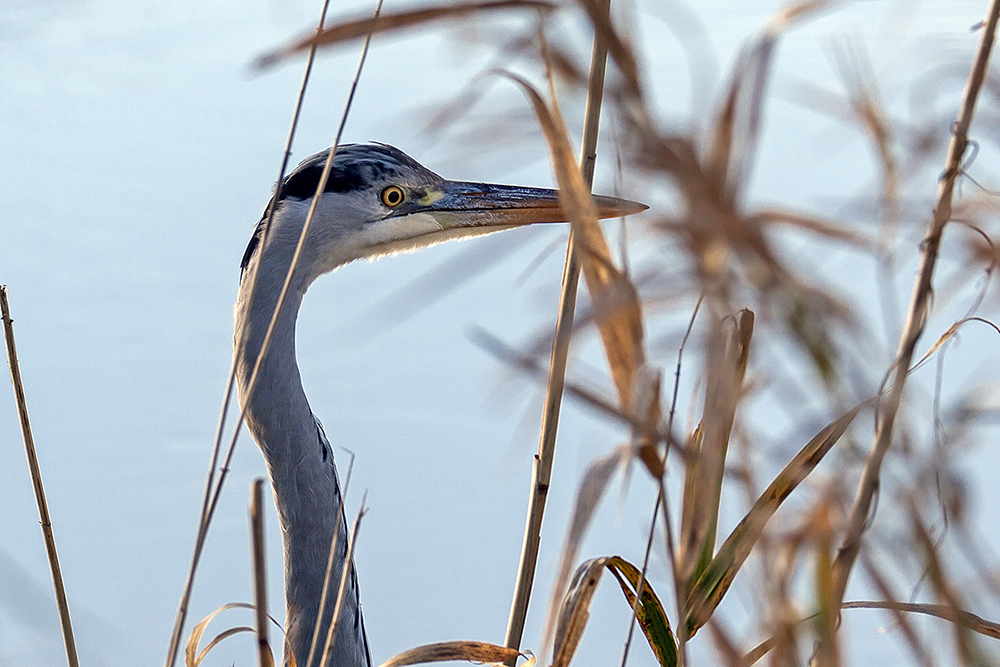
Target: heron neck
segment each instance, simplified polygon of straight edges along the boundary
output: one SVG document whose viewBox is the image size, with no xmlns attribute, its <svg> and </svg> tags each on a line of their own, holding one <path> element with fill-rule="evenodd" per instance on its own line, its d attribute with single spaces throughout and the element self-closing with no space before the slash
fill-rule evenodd
<svg viewBox="0 0 1000 667">
<path fill-rule="evenodd" d="M 295 355 L 295 323 L 305 290 L 304 286 L 290 289 L 277 320 L 272 338 L 251 393 L 250 382 L 283 281 L 283 271 L 267 271 L 273 267 L 261 266 L 259 285 L 251 303 L 247 275 L 243 279 L 236 306 L 235 350 L 239 401 L 246 408 L 245 422 L 265 458 L 281 526 L 285 557 L 286 641 L 285 663 L 289 664 L 288 647 L 294 652 L 297 664 L 305 667 L 319 610 L 331 542 L 337 533 L 337 546 L 317 651 L 322 650 L 346 559 L 347 533 L 343 515 L 338 516 L 341 493 L 332 450 L 306 399 Z M 347 602 L 339 626 L 332 663 L 341 667 L 368 666 L 368 660 L 354 575 L 348 578 Z"/>
</svg>

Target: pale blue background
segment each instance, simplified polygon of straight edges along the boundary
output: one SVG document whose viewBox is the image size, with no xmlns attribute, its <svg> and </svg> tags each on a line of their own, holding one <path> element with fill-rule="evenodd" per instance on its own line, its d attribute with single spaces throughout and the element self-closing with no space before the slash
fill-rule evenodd
<svg viewBox="0 0 1000 667">
<path fill-rule="evenodd" d="M 8 284 L 28 401 L 84 665 L 161 664 L 192 546 L 208 455 L 230 358 L 232 311 L 240 257 L 274 180 L 303 61 L 252 77 L 247 64 L 263 51 L 312 28 L 318 2 L 1 0 L 0 10 L 0 283 Z M 317 283 L 306 300 L 299 329 L 300 361 L 308 394 L 332 441 L 357 453 L 349 507 L 370 491 L 357 556 L 366 619 L 375 663 L 416 644 L 459 638 L 502 642 L 520 546 L 541 397 L 538 384 L 510 372 L 469 341 L 468 331 L 478 325 L 513 343 L 533 340 L 550 326 L 558 296 L 565 228 L 525 230 L 345 269 Z M 845 37 L 868 50 L 888 103 L 907 112 L 909 84 L 935 62 L 957 63 L 962 79 L 979 36 L 969 31 L 985 8 L 982 2 L 862 3 L 815 20 L 780 43 L 763 146 L 752 184 L 754 200 L 832 211 L 873 183 L 874 162 L 860 133 L 789 101 L 796 80 L 807 80 L 840 90 L 831 62 L 834 41 Z M 497 24 L 506 32 L 530 26 L 530 18 L 484 19 L 481 29 L 441 27 L 376 39 L 344 140 L 390 142 L 447 177 L 538 185 L 553 183 L 545 149 L 523 96 L 501 80 L 454 131 L 428 136 L 425 123 L 484 68 L 496 64 Z M 0 384 L 0 665 L 58 665 L 63 659 L 45 558 L 9 384 Z M 655 2 L 623 3 L 661 119 L 677 128 L 689 127 L 693 107 L 718 98 L 737 48 L 761 28 L 781 3 L 705 2 L 695 9 L 709 40 L 693 97 L 688 57 L 663 19 L 676 10 Z M 195 621 L 223 603 L 250 599 L 245 503 L 250 479 L 265 472 L 256 447 L 244 436 L 208 545 L 190 615 Z M 589 462 L 623 440 L 624 431 L 571 403 L 567 405 L 526 647 L 536 647 L 574 487 Z M 351 45 L 319 59 L 294 153 L 299 160 L 331 141 L 358 53 Z M 654 491 L 638 473 L 626 498 L 613 491 L 583 556 L 619 553 L 639 562 Z M 626 614 L 610 579 L 603 588 L 579 665 L 616 661 Z M 850 620 L 859 665 L 874 657 L 905 665 L 897 644 L 874 634 L 884 617 L 855 613 Z M 246 637 L 229 640 L 210 664 L 252 664 L 252 645 Z M 271 603 L 280 618 L 280 543 L 270 512 Z M 622 194 L 662 206 L 670 193 L 627 176 Z M 642 225 L 651 213 L 636 219 L 632 238 L 640 259 L 663 247 Z M 965 347 L 973 361 L 989 359 L 995 340 L 971 333 Z M 597 190 L 615 189 L 610 143 L 603 150 Z M 759 603 L 752 593 L 735 591 L 729 619 Z M 900 270 L 900 300 L 907 299 L 914 258 L 910 252 Z M 593 337 L 580 351 L 588 368 L 604 367 Z M 579 128 L 582 100 L 572 95 L 564 101 L 570 125 Z M 942 119 L 958 104 L 954 84 L 938 100 Z M 364 2 L 332 6 L 333 17 L 371 11 Z M 872 267 L 849 259 L 825 269 L 832 275 Z M 989 488 L 977 496 L 987 518 L 998 501 Z M 562 22 L 563 34 L 587 35 L 578 17 Z M 647 648 L 637 645 L 632 665 L 653 664 Z M 250 621 L 237 613 L 216 622 L 215 629 Z M 667 345 L 655 359 L 672 369 L 674 349 Z M 580 54 L 589 54 L 589 36 L 574 42 Z M 781 415 L 775 441 L 792 430 Z M 978 173 L 990 184 L 988 152 Z M 524 60 L 511 64 L 539 80 Z M 961 264 L 956 250 L 943 270 Z M 906 236 L 914 249 L 921 230 Z M 932 195 L 934 173 L 922 192 Z"/>
</svg>

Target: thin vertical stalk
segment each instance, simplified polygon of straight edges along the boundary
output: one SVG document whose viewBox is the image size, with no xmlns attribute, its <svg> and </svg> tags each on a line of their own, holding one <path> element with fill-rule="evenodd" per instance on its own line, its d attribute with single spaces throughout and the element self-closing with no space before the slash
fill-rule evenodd
<svg viewBox="0 0 1000 667">
<path fill-rule="evenodd" d="M 881 464 L 892 443 L 894 421 L 900 405 L 905 382 L 918 340 L 923 332 L 930 310 L 932 295 L 932 279 L 944 228 L 951 217 L 954 187 L 962 168 L 962 159 L 968 143 L 968 136 L 979 92 L 985 79 L 1000 12 L 1000 0 L 991 0 L 981 42 L 964 91 L 959 117 L 953 128 L 944 174 L 940 181 L 935 209 L 926 236 L 921 245 L 921 263 L 914 287 L 907 318 L 891 373 L 892 379 L 888 397 L 879 407 L 876 435 L 858 487 L 854 503 L 849 514 L 845 534 L 832 568 L 834 609 L 842 602 L 851 570 L 860 550 L 862 535 L 867 524 L 879 482 Z"/>
<path fill-rule="evenodd" d="M 219 484 L 215 485 L 215 473 L 219 457 L 235 381 L 237 359 L 234 357 L 230 367 L 225 393 L 219 417 L 203 494 L 202 507 L 193 555 L 179 605 L 164 667 L 173 667 L 179 648 L 198 565 L 206 539 L 214 508 L 213 497 L 221 487 L 224 477 L 224 470 L 220 477 Z M 310 50 L 297 96 L 285 144 L 274 195 L 266 213 L 265 227 L 260 244 L 265 248 L 275 207 L 279 199 L 305 95 L 318 47 L 314 45 Z M 317 34 L 321 33 L 324 27 L 330 0 L 324 0 L 317 28 Z M 252 300 L 256 285 L 256 273 L 259 263 L 252 268 L 250 300 Z M 240 331 L 240 337 L 246 334 Z"/>
<path fill-rule="evenodd" d="M 249 513 L 251 532 L 251 546 L 254 590 L 255 624 L 258 652 L 258 663 L 260 667 L 273 667 L 273 657 L 268 640 L 268 622 L 264 541 L 262 488 L 265 481 L 259 477 L 254 479 L 251 485 L 251 494 L 249 508 Z"/>
<path fill-rule="evenodd" d="M 165 667 L 173 667 L 178 651 L 196 571 L 211 519 L 219 499 L 235 449 L 246 408 L 242 408 L 227 449 L 218 480 L 213 489 L 212 482 L 219 454 L 224 423 L 234 384 L 237 359 L 233 358 L 207 480 L 204 500 L 195 549 L 177 616 Z M 314 215 L 318 195 L 313 201 L 281 293 L 248 383 L 248 394 L 252 393 L 257 381 L 260 366 L 268 350 L 277 318 L 287 294 L 288 288 Z M 271 219 L 279 198 L 292 143 L 305 92 L 318 44 L 314 44 L 311 48 L 287 140 L 277 186 L 267 213 L 264 235 L 260 243 L 260 253 L 264 252 Z M 372 36 L 371 31 L 366 38 L 342 117 L 318 189 L 321 194 L 327 181 L 335 152 L 345 125 L 367 54 Z M 257 262 L 248 279 L 252 281 L 250 297 L 252 302 L 257 283 L 257 271 L 261 262 Z M 329 2 L 324 1 L 316 34 L 322 33 Z M 381 8 L 382 0 L 378 0 L 375 15 L 377 19 Z M 238 335 L 244 336 L 246 332 L 241 331 Z"/>
<path fill-rule="evenodd" d="M 571 229 L 562 282 L 562 289 L 551 354 L 545 404 L 543 409 L 539 450 L 534 460 L 528 512 L 515 590 L 504 645 L 515 650 L 520 648 L 536 568 L 542 521 L 550 483 L 571 337 L 581 268 L 573 233 Z M 581 170 L 588 187 L 592 187 L 596 160 L 596 150 L 607 60 L 607 48 L 595 34 L 588 90 L 588 96 L 581 153 Z M 607 10 L 610 11 L 610 0 L 606 0 Z M 512 667 L 516 658 L 506 663 Z"/>
<path fill-rule="evenodd" d="M 366 504 L 367 490 L 362 497 L 361 505 L 355 519 L 348 542 L 345 560 L 345 566 L 342 570 L 337 597 L 321 660 L 320 667 L 329 667 L 333 652 L 334 643 L 338 632 L 340 619 L 346 599 L 346 593 L 348 585 L 348 577 L 352 576 L 353 566 L 353 555 L 361 521 L 366 511 L 365 504 Z"/>
<path fill-rule="evenodd" d="M 35 445 L 33 440 L 16 350 L 13 329 L 13 322 L 10 316 L 6 285 L 0 285 L 0 313 L 2 317 L 8 362 L 17 405 L 29 469 L 53 583 L 62 633 L 69 667 L 79 667 L 79 664 L 68 604 L 58 558 L 51 520 L 44 491 Z"/>
</svg>

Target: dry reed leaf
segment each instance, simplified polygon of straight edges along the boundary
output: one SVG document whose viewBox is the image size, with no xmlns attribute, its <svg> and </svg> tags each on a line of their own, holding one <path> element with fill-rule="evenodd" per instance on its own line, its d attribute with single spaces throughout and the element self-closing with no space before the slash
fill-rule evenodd
<svg viewBox="0 0 1000 667">
<path fill-rule="evenodd" d="M 606 568 L 614 574 L 630 606 L 634 609 L 635 597 L 634 589 L 638 586 L 639 569 L 618 556 L 591 559 L 582 563 L 576 571 L 560 607 L 557 622 L 552 667 L 567 667 L 572 660 L 589 618 L 589 609 L 595 591 Z M 662 667 L 677 667 L 676 643 L 663 608 L 648 582 L 644 582 L 638 615 L 641 627 Z"/>
<path fill-rule="evenodd" d="M 560 608 L 556 632 L 552 667 L 567 667 L 572 659 L 589 617 L 589 608 L 593 595 L 610 558 L 603 557 L 585 561 L 577 570 Z"/>
<path fill-rule="evenodd" d="M 632 427 L 632 447 L 634 454 L 643 464 L 654 479 L 661 479 L 665 471 L 665 457 L 661 457 L 659 446 L 658 427 L 662 419 L 661 398 L 662 375 L 659 370 L 643 365 L 637 373 L 635 394 L 636 398 L 636 419 L 644 421 L 646 428 L 640 429 L 635 426 Z"/>
<path fill-rule="evenodd" d="M 203 660 L 211 650 L 225 639 L 236 634 L 244 632 L 255 633 L 254 628 L 246 626 L 237 626 L 226 630 L 220 633 L 213 638 L 198 655 L 193 662 L 189 663 L 189 667 L 198 667 Z M 271 659 L 271 664 L 273 664 L 273 655 Z"/>
<path fill-rule="evenodd" d="M 988 325 L 1000 334 L 1000 327 L 996 324 L 988 319 L 977 316 L 966 317 L 951 325 L 938 339 L 932 346 L 918 361 L 913 367 L 913 370 L 920 366 L 926 361 L 943 345 L 949 340 L 956 335 L 961 326 L 969 322 L 976 321 L 984 323 Z"/>
<path fill-rule="evenodd" d="M 558 105 L 553 101 L 551 110 L 531 84 L 517 75 L 507 72 L 507 76 L 522 88 L 531 102 L 548 141 L 559 188 L 560 206 L 570 221 L 575 235 L 583 272 L 594 307 L 597 324 L 608 360 L 611 373 L 624 412 L 631 413 L 636 374 L 644 362 L 642 313 L 636 289 L 628 277 L 614 266 L 609 247 L 599 224 L 596 205 L 578 167 Z"/>
<path fill-rule="evenodd" d="M 670 627 L 669 620 L 660 601 L 650 586 L 648 581 L 644 580 L 638 606 L 636 608 L 636 589 L 638 588 L 641 575 L 640 570 L 617 555 L 610 558 L 606 566 L 616 578 L 631 608 L 636 609 L 636 618 L 661 667 L 676 667 L 678 660 L 676 640 Z"/>
<path fill-rule="evenodd" d="M 775 209 L 765 209 L 752 214 L 748 218 L 749 224 L 762 226 L 777 224 L 782 224 L 811 232 L 830 239 L 843 242 L 864 250 L 868 250 L 874 247 L 873 241 L 865 236 L 851 230 L 843 228 L 835 223 L 821 220 L 818 218 Z"/>
<path fill-rule="evenodd" d="M 185 650 L 185 667 L 197 667 L 211 649 L 225 638 L 241 632 L 256 632 L 254 628 L 243 626 L 230 628 L 215 636 L 202 651 L 198 653 L 198 646 L 210 622 L 219 614 L 228 610 L 238 608 L 256 611 L 255 605 L 246 603 L 228 603 L 213 611 L 192 628 Z M 272 616 L 267 616 L 279 629 L 283 628 Z M 273 654 L 271 660 L 273 664 Z"/>
<path fill-rule="evenodd" d="M 460 660 L 494 665 L 498 665 L 522 655 L 528 660 L 520 667 L 535 667 L 535 656 L 523 653 L 515 649 L 483 642 L 465 641 L 449 641 L 420 646 L 402 652 L 383 663 L 379 667 L 404 667 L 410 665 L 447 661 L 456 661 Z"/>
<path fill-rule="evenodd" d="M 753 331 L 754 315 L 750 310 L 742 310 L 737 325 L 729 327 L 730 319 L 724 319 L 711 334 L 706 362 L 706 390 L 703 417 L 699 427 L 696 457 L 688 469 L 685 483 L 677 568 L 686 594 L 711 560 L 715 549 L 716 529 L 729 442 L 748 361 L 749 349 Z"/>
<path fill-rule="evenodd" d="M 814 622 L 818 639 L 815 651 L 810 661 L 817 667 L 836 667 L 841 664 L 840 651 L 837 629 L 840 621 L 840 609 L 839 600 L 835 599 L 832 565 L 834 545 L 833 508 L 828 500 L 820 502 L 813 512 L 809 528 L 809 536 L 813 544 L 813 552 L 815 560 L 813 576 L 815 584 L 815 597 L 817 609 Z"/>
<path fill-rule="evenodd" d="M 775 642 L 774 638 L 768 638 L 756 646 L 743 657 L 742 664 L 748 667 L 754 664 L 766 655 L 774 648 Z"/>
<path fill-rule="evenodd" d="M 554 629 L 556 633 L 556 652 L 560 646 L 558 623 L 565 608 L 565 600 L 560 608 L 560 601 L 565 599 L 564 594 L 572 565 L 575 560 L 578 550 L 598 504 L 613 474 L 623 460 L 629 456 L 628 448 L 618 447 L 607 456 L 596 461 L 590 465 L 580 485 L 569 529 L 563 549 L 559 570 L 554 585 L 542 643 L 542 654 L 545 654 Z"/>
<path fill-rule="evenodd" d="M 1000 639 L 1000 623 L 991 622 L 973 613 L 944 604 L 911 603 L 888 601 L 851 601 L 842 604 L 841 609 L 881 609 L 907 613 L 913 613 L 932 616 L 961 626 L 976 633 L 995 639 Z"/>
<path fill-rule="evenodd" d="M 873 400 L 869 399 L 855 407 L 826 426 L 797 453 L 760 496 L 751 509 L 726 540 L 692 589 L 685 604 L 688 616 L 679 632 L 685 632 L 687 637 L 692 636 L 710 617 L 729 588 L 738 571 L 756 544 L 766 524 L 786 498 L 812 471 L 846 431 L 858 413 Z"/>
<path fill-rule="evenodd" d="M 759 134 L 765 88 L 777 39 L 796 22 L 829 5 L 827 1 L 811 1 L 798 3 L 786 8 L 773 18 L 756 42 L 745 51 L 746 55 L 737 59 L 738 66 L 733 73 L 726 100 L 718 117 L 711 135 L 711 145 L 705 165 L 707 173 L 718 189 L 718 193 L 727 201 L 735 201 L 746 178 L 747 170 L 752 162 Z"/>
<path fill-rule="evenodd" d="M 427 6 L 417 9 L 342 22 L 324 29 L 318 34 L 311 34 L 287 45 L 258 57 L 253 66 L 259 70 L 273 66 L 279 62 L 316 46 L 321 47 L 380 33 L 394 31 L 445 19 L 459 18 L 486 11 L 513 9 L 529 9 L 545 12 L 554 10 L 556 6 L 542 0 L 493 0 L 484 2 L 464 2 L 446 5 Z"/>
<path fill-rule="evenodd" d="M 608 50 L 608 54 L 616 64 L 624 79 L 628 95 L 637 98 L 641 98 L 642 90 L 637 62 L 627 41 L 620 36 L 611 23 L 608 8 L 608 0 L 578 0 L 578 4 L 584 9 L 594 28 L 596 39 L 602 43 Z"/>
</svg>

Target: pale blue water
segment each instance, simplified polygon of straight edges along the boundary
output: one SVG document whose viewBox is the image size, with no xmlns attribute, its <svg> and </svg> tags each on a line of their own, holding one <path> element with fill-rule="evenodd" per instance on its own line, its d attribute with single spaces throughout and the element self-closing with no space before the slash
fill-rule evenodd
<svg viewBox="0 0 1000 667">
<path fill-rule="evenodd" d="M 249 76 L 248 63 L 262 51 L 311 28 L 315 3 L 118 3 L 104 0 L 31 3 L 2 0 L 0 21 L 0 283 L 8 284 L 30 411 L 83 661 L 87 666 L 162 663 L 191 548 L 210 446 L 230 358 L 231 321 L 240 257 L 275 176 L 302 63 L 299 59 L 261 76 Z M 468 340 L 469 327 L 480 326 L 511 342 L 529 340 L 551 324 L 564 252 L 556 250 L 522 283 L 521 272 L 566 232 L 552 228 L 527 230 L 348 268 L 320 281 L 307 298 L 299 327 L 300 361 L 309 396 L 332 441 L 357 453 L 349 505 L 370 491 L 356 559 L 375 662 L 416 644 L 459 638 L 502 642 L 517 563 L 541 394 L 535 383 L 511 374 Z M 519 91 L 501 81 L 457 131 L 430 138 L 422 132 L 427 119 L 493 59 L 494 49 L 474 42 L 492 34 L 441 28 L 376 40 L 345 140 L 392 142 L 446 177 L 551 185 L 546 155 Z M 967 31 L 983 9 L 970 0 L 910 12 L 903 3 L 855 6 L 811 23 L 781 43 L 771 89 L 787 98 L 796 78 L 834 87 L 830 40 L 841 34 L 867 41 L 890 103 L 901 106 L 911 71 L 947 54 L 971 54 L 977 37 Z M 4 381 L 0 401 L 0 665 L 58 665 L 62 659 L 48 573 L 10 390 Z M 770 101 L 753 198 L 812 206 L 863 189 L 874 176 L 862 138 L 781 98 Z M 251 598 L 245 505 L 250 479 L 265 472 L 255 446 L 243 437 L 200 573 L 191 616 L 195 621 L 222 604 Z M 572 493 L 588 462 L 625 438 L 623 431 L 571 403 L 567 410 L 526 646 L 536 647 Z M 630 5 L 661 120 L 684 128 L 692 107 L 687 57 L 662 22 L 670 7 Z M 296 146 L 298 159 L 331 141 L 357 51 L 348 46 L 320 59 Z M 697 9 L 715 52 L 697 76 L 698 94 L 714 96 L 739 44 L 764 24 L 777 2 L 747 8 L 739 3 Z M 639 561 L 652 492 L 638 473 L 626 504 L 609 503 L 583 555 L 620 553 Z M 392 327 L 399 290 L 450 259 L 492 254 L 505 256 L 440 299 Z M 609 664 L 619 653 L 621 601 L 608 583 L 581 664 Z M 211 664 L 251 664 L 253 647 L 245 637 L 225 643 Z M 280 602 L 280 546 L 273 513 L 270 522 L 271 601 Z M 523 119 L 498 138 L 484 132 L 495 112 Z M 625 195 L 657 203 L 668 194 L 625 182 Z M 580 349 L 586 365 L 604 367 L 592 341 Z M 577 128 L 580 99 L 571 99 L 564 110 Z M 332 8 L 335 15 L 369 11 L 356 3 Z M 250 619 L 236 614 L 216 622 L 218 630 Z M 633 664 L 652 664 L 646 648 L 638 645 Z M 612 189 L 612 173 L 605 161 L 601 190 Z M 867 642 L 874 620 L 856 633 Z M 402 301 L 424 298 L 413 286 Z M 661 355 L 670 374 L 673 352 Z"/>
</svg>

